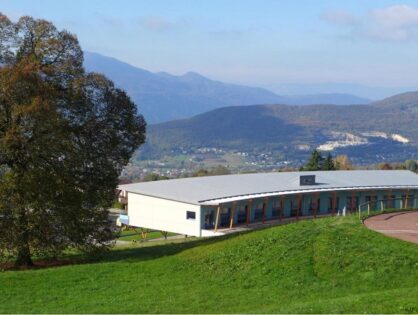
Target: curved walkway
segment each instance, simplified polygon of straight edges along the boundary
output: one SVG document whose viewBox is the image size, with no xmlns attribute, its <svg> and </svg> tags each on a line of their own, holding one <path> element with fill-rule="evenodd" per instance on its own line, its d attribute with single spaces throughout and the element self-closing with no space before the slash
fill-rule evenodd
<svg viewBox="0 0 418 315">
<path fill-rule="evenodd" d="M 369 218 L 364 221 L 364 223 L 368 228 L 384 234 L 388 236 L 411 242 L 418 244 L 418 211 L 411 212 L 410 210 L 406 212 L 397 212 L 378 215 Z"/>
</svg>

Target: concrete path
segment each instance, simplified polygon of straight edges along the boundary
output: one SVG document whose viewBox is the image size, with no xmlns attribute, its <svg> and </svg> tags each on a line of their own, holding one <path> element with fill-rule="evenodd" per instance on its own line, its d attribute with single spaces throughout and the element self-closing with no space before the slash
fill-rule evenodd
<svg viewBox="0 0 418 315">
<path fill-rule="evenodd" d="M 407 211 L 405 212 L 399 212 L 383 214 L 375 216 L 369 218 L 364 221 L 365 226 L 371 229 L 384 234 L 388 236 L 411 242 L 418 244 L 418 211 Z"/>
<path fill-rule="evenodd" d="M 163 237 L 159 238 L 150 239 L 140 242 L 142 241 L 137 241 L 135 242 L 140 244 L 143 243 L 148 243 L 174 240 L 180 239 L 184 239 L 187 238 L 183 235 L 178 234 L 180 235 L 175 235 L 169 236 L 166 238 Z M 116 240 L 116 246 L 122 246 L 131 244 L 136 243 L 131 240 L 132 241 L 125 241 L 120 239 L 122 238 L 120 238 Z"/>
</svg>

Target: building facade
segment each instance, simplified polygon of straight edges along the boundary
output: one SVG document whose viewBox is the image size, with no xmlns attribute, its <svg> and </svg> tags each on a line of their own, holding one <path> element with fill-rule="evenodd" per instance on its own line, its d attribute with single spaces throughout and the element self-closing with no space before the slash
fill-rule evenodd
<svg viewBox="0 0 418 315">
<path fill-rule="evenodd" d="M 248 174 L 190 178 L 123 185 L 119 187 L 126 202 L 126 213 L 121 216 L 121 222 L 131 226 L 195 236 L 204 236 L 219 235 L 226 229 L 233 229 L 237 226 L 308 217 L 316 217 L 326 215 L 341 215 L 358 213 L 359 209 L 365 211 L 382 210 L 418 207 L 418 175 L 408 171 L 323 171 L 319 172 L 293 172 Z"/>
</svg>

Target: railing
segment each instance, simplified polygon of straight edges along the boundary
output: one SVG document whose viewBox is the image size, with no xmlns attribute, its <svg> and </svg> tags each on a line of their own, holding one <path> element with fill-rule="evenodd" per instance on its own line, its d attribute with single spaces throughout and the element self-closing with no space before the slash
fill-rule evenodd
<svg viewBox="0 0 418 315">
<path fill-rule="evenodd" d="M 399 197 L 397 198 L 390 198 L 373 200 L 360 204 L 358 208 L 358 215 L 360 219 L 364 219 L 369 216 L 387 212 L 404 211 L 418 209 L 418 197 Z"/>
</svg>

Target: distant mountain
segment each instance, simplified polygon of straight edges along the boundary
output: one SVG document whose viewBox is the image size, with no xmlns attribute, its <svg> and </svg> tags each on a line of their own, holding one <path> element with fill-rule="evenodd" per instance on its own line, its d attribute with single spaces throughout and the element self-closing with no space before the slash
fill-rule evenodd
<svg viewBox="0 0 418 315">
<path fill-rule="evenodd" d="M 181 118 L 188 117 L 219 107 L 240 105 L 283 102 L 281 97 L 265 89 L 248 87 L 214 81 L 192 72 L 187 73 L 181 76 L 176 76 L 165 73 L 153 73 L 130 65 L 121 61 L 94 53 L 86 52 L 85 57 L 85 66 L 88 70 L 103 73 L 115 82 L 115 84 L 125 89 L 139 106 L 141 111 L 149 122 L 158 122 Z"/>
<path fill-rule="evenodd" d="M 278 84 L 266 86 L 272 91 L 281 95 L 286 94 L 294 95 L 301 94 L 314 94 L 312 95 L 328 93 L 331 91 L 335 93 L 356 95 L 367 99 L 378 100 L 397 94 L 403 93 L 409 91 L 416 90 L 418 87 L 400 87 L 396 88 L 390 87 L 385 87 L 367 86 L 359 84 L 341 83 L 327 83 L 305 84 L 301 83 L 291 84 Z"/>
<path fill-rule="evenodd" d="M 354 95 L 341 93 L 325 93 L 327 94 L 299 95 L 290 95 L 282 96 L 284 99 L 282 104 L 291 105 L 313 105 L 320 104 L 343 105 L 362 105 L 371 103 L 371 99 L 360 97 Z"/>
<path fill-rule="evenodd" d="M 189 72 L 180 76 L 172 75 L 164 72 L 154 73 L 130 65 L 121 61 L 95 53 L 85 52 L 85 66 L 87 70 L 102 73 L 109 77 L 118 86 L 126 90 L 137 104 L 149 123 L 154 123 L 189 117 L 217 108 L 231 106 L 261 104 L 296 104 L 300 105 L 321 104 L 367 104 L 370 100 L 346 94 L 334 94 L 287 96 L 280 96 L 266 89 L 225 83 L 209 79 L 197 73 Z"/>
<path fill-rule="evenodd" d="M 215 147 L 227 150 L 261 152 L 275 152 L 289 158 L 306 157 L 306 151 L 316 148 L 347 154 L 355 158 L 376 161 L 376 156 L 380 159 L 398 160 L 413 156 L 418 157 L 418 91 L 399 95 L 368 105 L 352 105 L 346 106 L 324 105 L 300 106 L 274 105 L 241 106 L 221 108 L 191 118 L 149 126 L 148 142 L 143 151 L 151 154 L 162 155 L 178 148 L 194 149 L 205 147 Z"/>
<path fill-rule="evenodd" d="M 396 95 L 387 98 L 380 101 L 375 102 L 372 104 L 381 108 L 390 109 L 397 111 L 411 111 L 416 113 L 418 110 L 418 92 L 408 92 Z"/>
</svg>

